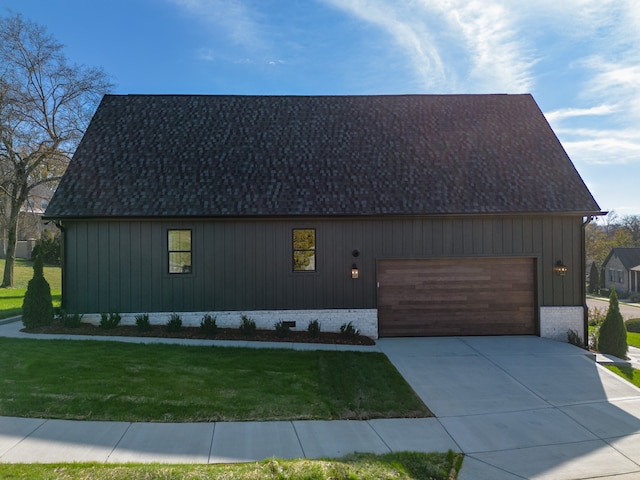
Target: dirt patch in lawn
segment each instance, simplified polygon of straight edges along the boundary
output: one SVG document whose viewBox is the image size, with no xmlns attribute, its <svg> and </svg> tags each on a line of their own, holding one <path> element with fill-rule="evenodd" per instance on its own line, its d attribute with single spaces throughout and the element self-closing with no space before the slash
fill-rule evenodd
<svg viewBox="0 0 640 480">
<path fill-rule="evenodd" d="M 253 336 L 243 336 L 238 328 L 218 328 L 216 335 L 207 335 L 198 327 L 183 327 L 178 331 L 168 331 L 165 325 L 151 325 L 150 330 L 141 330 L 136 326 L 121 326 L 111 329 L 103 329 L 98 326 L 84 322 L 76 327 L 65 327 L 59 322 L 54 322 L 53 325 L 20 330 L 27 333 L 105 336 L 149 337 L 166 338 L 195 339 L 274 342 L 318 343 L 325 344 L 365 345 L 375 345 L 375 341 L 369 337 L 361 335 L 351 336 L 330 332 L 321 332 L 315 337 L 304 331 L 290 331 L 284 336 L 279 336 L 275 330 L 257 330 Z"/>
</svg>

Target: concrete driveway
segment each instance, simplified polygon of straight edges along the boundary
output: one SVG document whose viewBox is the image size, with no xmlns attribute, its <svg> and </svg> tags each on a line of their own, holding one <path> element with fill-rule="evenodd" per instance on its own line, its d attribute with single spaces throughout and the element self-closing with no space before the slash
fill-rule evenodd
<svg viewBox="0 0 640 480">
<path fill-rule="evenodd" d="M 571 345 L 534 337 L 519 336 L 515 337 L 472 337 L 380 339 L 379 346 L 438 418 L 443 427 L 466 456 L 459 480 L 569 479 L 608 478 L 627 480 L 640 478 L 640 390 L 599 366 L 580 349 Z"/>
</svg>

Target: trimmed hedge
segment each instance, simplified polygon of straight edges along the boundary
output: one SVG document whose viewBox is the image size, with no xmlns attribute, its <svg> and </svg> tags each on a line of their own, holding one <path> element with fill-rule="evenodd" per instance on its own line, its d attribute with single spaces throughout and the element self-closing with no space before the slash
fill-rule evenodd
<svg viewBox="0 0 640 480">
<path fill-rule="evenodd" d="M 634 319 L 630 319 L 625 322 L 626 329 L 628 332 L 639 333 L 640 333 L 640 318 L 632 318 Z"/>
</svg>

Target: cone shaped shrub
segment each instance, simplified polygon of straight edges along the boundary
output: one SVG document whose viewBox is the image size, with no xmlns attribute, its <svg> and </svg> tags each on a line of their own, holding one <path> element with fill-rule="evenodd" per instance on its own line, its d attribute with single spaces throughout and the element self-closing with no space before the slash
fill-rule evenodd
<svg viewBox="0 0 640 480">
<path fill-rule="evenodd" d="M 33 278 L 29 281 L 22 308 L 22 320 L 24 325 L 28 328 L 46 325 L 50 325 L 53 321 L 54 315 L 50 287 L 43 274 L 43 263 L 42 258 L 39 254 L 34 261 L 33 267 L 34 273 Z"/>
<path fill-rule="evenodd" d="M 626 358 L 628 348 L 625 325 L 621 314 L 619 308 L 618 298 L 614 287 L 612 287 L 610 297 L 608 310 L 605 318 L 599 330 L 598 349 L 601 353 L 613 355 L 620 358 Z"/>
</svg>

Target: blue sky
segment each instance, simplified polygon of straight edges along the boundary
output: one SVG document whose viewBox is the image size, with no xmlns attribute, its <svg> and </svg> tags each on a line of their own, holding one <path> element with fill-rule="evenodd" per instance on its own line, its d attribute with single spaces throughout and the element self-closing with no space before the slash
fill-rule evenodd
<svg viewBox="0 0 640 480">
<path fill-rule="evenodd" d="M 0 11 L 7 16 L 9 9 L 45 26 L 64 46 L 70 62 L 102 67 L 113 79 L 116 93 L 283 94 L 287 95 L 441 93 L 532 93 L 602 209 L 616 211 L 619 215 L 640 214 L 640 2 L 634 0 L 151 0 L 0 0 Z"/>
</svg>

